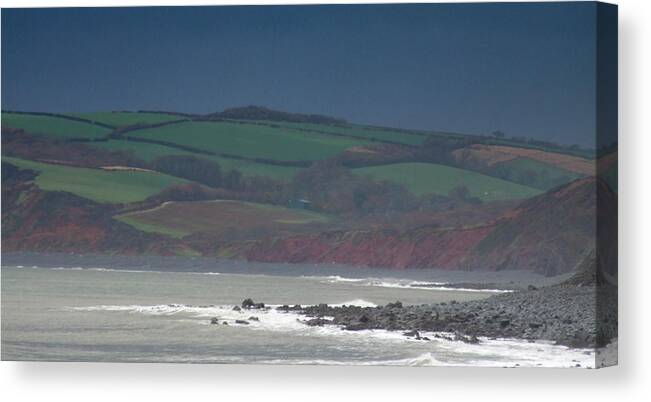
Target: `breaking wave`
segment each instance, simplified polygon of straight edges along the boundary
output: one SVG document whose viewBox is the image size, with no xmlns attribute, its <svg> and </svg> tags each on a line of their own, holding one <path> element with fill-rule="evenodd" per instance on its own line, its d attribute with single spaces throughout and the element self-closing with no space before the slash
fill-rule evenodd
<svg viewBox="0 0 651 402">
<path fill-rule="evenodd" d="M 332 275 L 330 276 L 301 276 L 305 279 L 316 280 L 325 283 L 348 283 L 354 286 L 366 286 L 392 288 L 411 289 L 446 291 L 481 292 L 503 293 L 512 292 L 512 290 L 494 289 L 475 289 L 454 287 L 445 282 L 427 282 L 401 279 L 391 278 L 352 278 L 342 277 L 338 275 Z"/>
<path fill-rule="evenodd" d="M 402 331 L 374 330 L 346 331 L 335 325 L 309 326 L 304 323 L 305 316 L 296 313 L 279 311 L 272 306 L 268 309 L 258 310 L 236 310 L 234 305 L 206 305 L 196 306 L 181 304 L 162 304 L 158 305 L 103 305 L 76 307 L 66 307 L 68 311 L 140 314 L 151 316 L 174 317 L 175 321 L 184 323 L 214 326 L 216 330 L 227 328 L 251 331 L 268 331 L 285 333 L 289 336 L 314 337 L 325 337 L 339 339 L 342 344 L 362 341 L 366 344 L 370 340 L 389 346 L 412 342 L 420 351 L 424 347 L 430 350 L 417 356 L 403 359 L 370 361 L 366 360 L 281 359 L 258 362 L 266 364 L 382 365 L 437 366 L 529 367 L 551 367 L 572 366 L 579 364 L 583 367 L 594 367 L 595 356 L 593 351 L 586 349 L 572 349 L 549 342 L 530 342 L 512 339 L 495 339 L 481 338 L 481 344 L 469 344 L 452 340 L 443 333 L 422 332 L 420 336 L 427 336 L 431 340 L 427 342 L 404 336 Z M 370 306 L 374 303 L 359 299 L 339 304 Z M 212 318 L 216 318 L 216 325 L 210 325 Z"/>
</svg>

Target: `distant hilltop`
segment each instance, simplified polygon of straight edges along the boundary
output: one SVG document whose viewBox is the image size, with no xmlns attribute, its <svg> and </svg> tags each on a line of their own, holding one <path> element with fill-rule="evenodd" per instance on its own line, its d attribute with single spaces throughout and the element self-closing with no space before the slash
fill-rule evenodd
<svg viewBox="0 0 651 402">
<path fill-rule="evenodd" d="M 316 114 L 311 114 L 291 113 L 270 109 L 262 106 L 248 105 L 250 106 L 237 107 L 226 109 L 224 111 L 211 114 L 205 117 L 211 118 L 226 119 L 260 120 L 271 121 L 277 121 L 303 123 L 324 124 L 330 125 L 343 124 L 347 124 L 346 120 L 324 115 Z"/>
</svg>

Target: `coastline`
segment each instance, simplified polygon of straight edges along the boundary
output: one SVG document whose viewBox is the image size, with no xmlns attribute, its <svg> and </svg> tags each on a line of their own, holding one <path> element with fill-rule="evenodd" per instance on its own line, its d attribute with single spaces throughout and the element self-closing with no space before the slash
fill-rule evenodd
<svg viewBox="0 0 651 402">
<path fill-rule="evenodd" d="M 400 301 L 377 307 L 316 305 L 308 306 L 286 306 L 276 307 L 279 311 L 296 313 L 305 316 L 303 323 L 310 326 L 336 326 L 346 331 L 355 331 L 377 329 L 403 332 L 404 336 L 425 341 L 431 340 L 421 333 L 442 333 L 451 334 L 435 336 L 468 343 L 480 343 L 479 337 L 494 339 L 510 338 L 531 341 L 549 341 L 572 348 L 601 348 L 617 339 L 617 289 L 612 285 L 578 284 L 565 283 L 538 289 L 534 287 L 524 290 L 490 296 L 484 299 L 470 301 L 402 306 Z M 253 310 L 264 307 L 264 303 L 255 303 L 249 299 L 244 302 L 241 308 Z"/>
</svg>

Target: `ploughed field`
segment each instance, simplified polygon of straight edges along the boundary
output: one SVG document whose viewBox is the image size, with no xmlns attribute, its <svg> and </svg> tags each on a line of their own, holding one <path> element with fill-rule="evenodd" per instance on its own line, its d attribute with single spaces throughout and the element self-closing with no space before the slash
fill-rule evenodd
<svg viewBox="0 0 651 402">
<path fill-rule="evenodd" d="M 213 201 L 175 202 L 166 202 L 159 206 L 151 209 L 124 214 L 116 217 L 120 221 L 128 224 L 139 230 L 181 237 L 195 233 L 208 232 L 212 234 L 228 234 L 253 230 L 274 232 L 273 233 L 292 231 L 299 226 L 313 224 L 322 224 L 330 221 L 330 217 L 310 211 L 241 201 L 214 200 Z"/>
</svg>

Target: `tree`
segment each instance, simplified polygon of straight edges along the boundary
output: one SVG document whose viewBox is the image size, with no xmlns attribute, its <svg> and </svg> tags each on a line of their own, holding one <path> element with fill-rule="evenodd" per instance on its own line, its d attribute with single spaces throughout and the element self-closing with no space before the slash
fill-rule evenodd
<svg viewBox="0 0 651 402">
<path fill-rule="evenodd" d="M 170 155 L 155 159 L 152 163 L 153 169 L 167 174 L 183 178 L 213 187 L 217 187 L 221 186 L 222 180 L 220 165 L 216 162 L 187 155 Z"/>
</svg>

